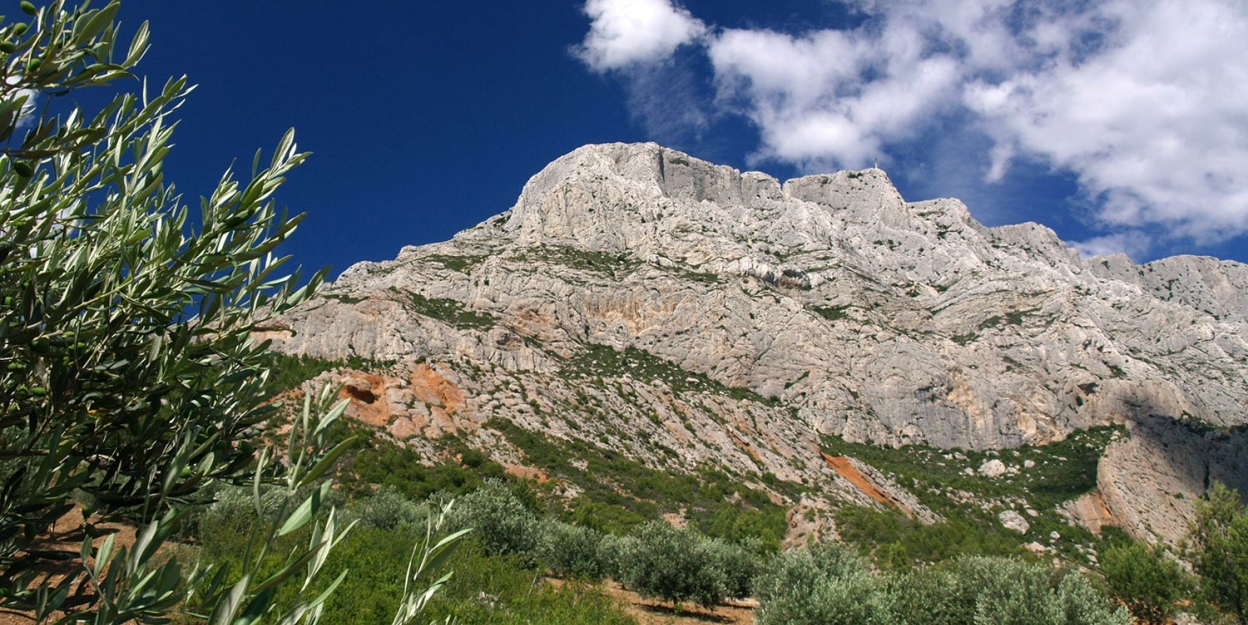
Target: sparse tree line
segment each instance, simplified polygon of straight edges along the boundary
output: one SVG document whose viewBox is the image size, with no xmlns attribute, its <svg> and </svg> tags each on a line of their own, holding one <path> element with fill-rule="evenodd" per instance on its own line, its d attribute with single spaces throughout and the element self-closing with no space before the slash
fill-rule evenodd
<svg viewBox="0 0 1248 625">
<path fill-rule="evenodd" d="M 289 410 L 270 402 L 272 358 L 251 331 L 310 296 L 325 274 L 303 281 L 271 254 L 300 221 L 277 210 L 272 195 L 304 157 L 288 134 L 266 160 L 257 155 L 246 183 L 231 172 L 192 210 L 164 179 L 162 163 L 171 146 L 173 114 L 190 90 L 185 79 L 122 92 L 98 111 L 83 111 L 58 96 L 126 81 L 148 46 L 145 23 L 124 43 L 119 38 L 116 0 L 95 8 L 55 0 L 39 5 L 23 0 L 0 24 L 0 352 L 0 611 L 36 622 L 153 623 L 407 623 L 426 616 L 485 623 L 627 623 L 609 602 L 583 588 L 548 589 L 543 575 L 590 581 L 613 578 L 644 595 L 707 606 L 731 597 L 757 596 L 759 623 L 1013 623 L 1024 624 L 1129 623 L 1129 616 L 1092 577 L 1008 558 L 968 557 L 906 573 L 879 574 L 849 548 L 822 544 L 774 554 L 748 540 L 729 542 L 653 520 L 620 537 L 541 516 L 502 482 L 490 481 L 452 503 L 435 498 L 417 503 L 385 488 L 351 502 L 331 486 L 332 469 L 352 442 L 332 440 L 329 431 L 344 409 L 326 391 Z M 1213 607 L 1204 617 L 1248 620 L 1248 518 L 1235 495 L 1216 487 L 1201 511 L 1184 552 L 1197 576 L 1188 576 L 1165 552 L 1133 545 L 1105 553 L 1105 584 L 1141 621 L 1163 622 L 1181 598 Z M 47 529 L 77 505 L 84 513 L 76 550 L 47 549 Z M 122 521 L 139 528 L 134 545 L 120 548 L 101 521 Z M 274 441 L 261 437 L 278 417 L 286 427 Z"/>
</svg>

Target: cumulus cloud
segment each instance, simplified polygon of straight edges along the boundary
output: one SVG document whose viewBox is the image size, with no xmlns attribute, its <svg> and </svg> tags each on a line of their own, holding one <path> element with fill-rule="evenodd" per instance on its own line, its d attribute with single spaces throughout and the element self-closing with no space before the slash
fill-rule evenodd
<svg viewBox="0 0 1248 625">
<path fill-rule="evenodd" d="M 1080 254 L 1084 258 L 1117 254 L 1124 254 L 1135 259 L 1147 255 L 1152 251 L 1153 243 L 1149 236 L 1137 231 L 1126 232 L 1096 237 L 1083 241 L 1073 243 L 1072 245 Z"/>
<path fill-rule="evenodd" d="M 595 71 L 668 63 L 676 47 L 697 42 L 712 65 L 716 109 L 744 116 L 759 129 L 761 140 L 753 159 L 789 163 L 808 170 L 862 166 L 901 150 L 923 149 L 907 141 L 941 123 L 941 131 L 986 136 L 990 145 L 981 176 L 988 183 L 1002 180 L 1020 156 L 1074 176 L 1093 210 L 1087 219 L 1107 235 L 1082 243 L 1084 250 L 1136 252 L 1150 248 L 1150 232 L 1209 244 L 1248 232 L 1248 45 L 1248 5 L 1240 0 L 869 0 L 843 0 L 865 17 L 855 28 L 788 33 L 757 29 L 715 29 L 664 0 L 588 0 L 585 10 L 594 22 L 578 54 Z"/>
<path fill-rule="evenodd" d="M 1055 167 L 1075 172 L 1083 189 L 1100 201 L 1099 219 L 1108 227 L 1132 227 L 1158 223 L 1175 229 L 1175 233 L 1204 243 L 1248 231 L 1248 51 L 1241 43 L 1248 37 L 1248 9 L 1243 5 L 1210 0 L 1184 1 L 1103 2 L 1093 14 L 1055 17 L 1051 22 L 1065 21 L 1060 34 L 1049 38 L 1056 50 L 1047 66 L 1017 72 L 995 83 L 982 79 L 969 82 L 964 89 L 966 106 L 977 112 L 999 149 L 991 174 L 1001 175 L 1013 153 L 1026 152 L 1043 156 Z M 1089 50 L 1085 46 L 1099 37 L 1104 39 Z"/>
<path fill-rule="evenodd" d="M 691 16 L 688 11 L 676 7 L 668 0 L 588 0 L 583 10 L 591 19 L 591 28 L 583 43 L 575 51 L 578 57 L 595 71 L 602 72 L 658 62 L 670 56 L 678 47 L 695 41 L 705 34 L 707 28 L 704 23 Z"/>
<path fill-rule="evenodd" d="M 760 128 L 764 140 L 757 158 L 771 158 L 796 164 L 807 169 L 825 169 L 836 166 L 864 166 L 883 153 L 883 144 L 908 137 L 916 128 L 921 117 L 928 116 L 956 97 L 961 68 L 951 58 L 924 54 L 924 41 L 913 31 L 888 27 L 880 34 L 826 30 L 802 37 L 764 31 L 727 30 L 710 39 L 707 48 L 715 73 L 720 101 L 733 103 Z"/>
</svg>

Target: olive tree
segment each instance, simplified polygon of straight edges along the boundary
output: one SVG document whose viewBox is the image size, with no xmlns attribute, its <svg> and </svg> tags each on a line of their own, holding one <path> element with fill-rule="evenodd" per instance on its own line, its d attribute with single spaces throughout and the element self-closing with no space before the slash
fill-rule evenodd
<svg viewBox="0 0 1248 625">
<path fill-rule="evenodd" d="M 1248 623 L 1248 509 L 1241 502 L 1238 492 L 1215 481 L 1206 498 L 1197 501 L 1195 517 L 1189 529 L 1186 554 L 1199 578 L 1200 591 L 1208 601 L 1233 617 L 1241 624 Z"/>
<path fill-rule="evenodd" d="M 725 572 L 719 567 L 722 563 L 706 538 L 689 528 L 676 528 L 661 518 L 639 526 L 621 543 L 619 558 L 623 584 L 645 597 L 658 597 L 678 605 L 682 602 L 692 601 L 704 607 L 712 607 L 722 601 L 728 591 Z"/>
<path fill-rule="evenodd" d="M 1100 570 L 1112 595 L 1125 606 L 1139 622 L 1147 624 L 1167 623 L 1175 614 L 1178 602 L 1186 597 L 1189 585 L 1189 577 L 1178 560 L 1174 558 L 1161 546 L 1153 546 L 1133 541 L 1128 543 L 1109 547 L 1102 556 Z"/>
<path fill-rule="evenodd" d="M 37 621 L 162 622 L 193 593 L 198 605 L 212 605 L 211 622 L 315 622 L 327 593 L 312 595 L 310 582 L 346 529 L 319 510 L 328 486 L 320 481 L 347 443 L 328 450 L 327 427 L 343 412 L 330 391 L 308 397 L 290 425 L 284 450 L 269 451 L 256 436 L 283 409 L 265 395 L 269 355 L 252 333 L 311 294 L 324 277 L 323 271 L 301 281 L 298 271 L 286 272 L 273 251 L 292 234 L 302 218 L 277 210 L 273 197 L 289 172 L 306 158 L 288 132 L 266 159 L 258 152 L 245 183 L 228 169 L 214 190 L 192 209 L 164 178 L 163 166 L 175 124 L 171 118 L 191 89 L 183 77 L 153 89 L 130 73 L 148 48 L 148 27 L 141 24 L 126 43 L 119 38 L 116 0 L 98 9 L 54 0 L 41 7 L 22 0 L 18 17 L 0 18 L 0 252 L 0 610 L 22 613 Z M 248 568 L 235 578 L 170 559 L 156 566 L 155 554 L 205 486 L 217 483 L 280 485 L 290 496 L 255 538 Z M 45 531 L 76 503 L 83 506 L 85 540 L 75 553 L 43 549 Z M 273 538 L 298 530 L 310 533 L 308 548 L 292 553 L 278 572 L 259 579 L 256 564 Z M 121 515 L 140 526 L 135 544 L 125 550 L 101 536 L 98 521 Z M 116 96 L 98 111 L 86 111 L 63 96 L 88 87 L 116 88 Z M 292 605 L 272 605 L 276 585 L 302 575 L 303 589 Z M 424 562 L 443 545 L 425 541 Z M 422 593 L 412 589 L 403 610 L 411 610 Z"/>
</svg>

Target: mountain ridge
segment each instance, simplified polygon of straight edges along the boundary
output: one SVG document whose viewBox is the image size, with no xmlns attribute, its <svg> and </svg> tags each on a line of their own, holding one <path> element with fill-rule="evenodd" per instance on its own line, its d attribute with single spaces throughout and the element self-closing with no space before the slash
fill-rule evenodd
<svg viewBox="0 0 1248 625">
<path fill-rule="evenodd" d="M 714 461 L 742 475 L 772 475 L 786 482 L 826 483 L 826 500 L 865 498 L 818 456 L 820 437 L 831 435 L 853 442 L 990 450 L 1057 441 L 1086 428 L 1151 420 L 1226 429 L 1248 424 L 1248 265 L 1199 257 L 1175 257 L 1137 266 L 1124 257 L 1081 258 L 1051 230 L 1036 224 L 983 227 L 957 199 L 906 202 L 880 169 L 817 175 L 785 181 L 709 163 L 651 143 L 585 146 L 553 162 L 527 182 L 514 207 L 442 243 L 404 248 L 394 261 L 351 266 L 311 304 L 283 320 L 298 334 L 266 334 L 280 351 L 330 358 L 358 357 L 412 363 L 395 380 L 406 383 L 423 366 L 462 390 L 465 398 L 454 411 L 398 393 L 387 420 L 408 419 L 412 445 L 439 418 L 438 433 L 455 428 L 518 467 L 524 459 L 485 423 L 498 417 L 549 436 L 621 448 L 655 466 L 691 468 Z M 1157 503 L 1102 485 L 1121 517 Z M 1191 507 L 1138 523 L 1141 536 L 1164 525 L 1167 538 Z M 1138 473 L 1109 467 L 1106 480 Z M 602 418 L 587 426 L 586 410 Z"/>
</svg>

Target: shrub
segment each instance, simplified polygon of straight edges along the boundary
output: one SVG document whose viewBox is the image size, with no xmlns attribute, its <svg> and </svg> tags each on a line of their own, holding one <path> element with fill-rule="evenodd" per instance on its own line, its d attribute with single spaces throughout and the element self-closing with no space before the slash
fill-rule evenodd
<svg viewBox="0 0 1248 625">
<path fill-rule="evenodd" d="M 257 328 L 307 299 L 325 277 L 322 271 L 305 280 L 281 268 L 287 259 L 273 254 L 303 219 L 278 210 L 272 196 L 305 157 L 287 132 L 266 162 L 257 152 L 248 182 L 227 171 L 211 194 L 190 208 L 164 177 L 177 111 L 191 89 L 184 76 L 151 88 L 136 80 L 93 113 L 76 103 L 108 100 L 76 97 L 78 88 L 113 86 L 130 76 L 147 49 L 148 25 L 142 23 L 127 47 L 119 37 L 118 0 L 97 7 L 51 0 L 36 5 L 25 1 L 0 24 L 0 140 L 0 408 L 0 612 L 25 614 L 38 623 L 63 615 L 62 622 L 166 622 L 194 596 L 213 622 L 315 622 L 328 593 L 309 594 L 332 549 L 346 533 L 333 512 L 317 518 L 332 494 L 323 477 L 346 447 L 328 445 L 327 430 L 346 406 L 332 408 L 333 392 L 310 395 L 284 434 L 285 448 L 279 455 L 261 447 L 260 432 L 283 408 L 271 401 L 273 366 L 267 343 L 252 339 Z M 277 507 L 255 501 L 260 518 L 246 543 L 237 579 L 156 555 L 206 488 L 216 484 L 270 484 L 285 493 Z M 47 528 L 75 505 L 82 503 L 85 542 L 74 552 L 39 548 Z M 115 550 L 115 535 L 100 540 L 99 517 L 136 519 L 141 525 L 133 547 Z M 307 531 L 309 540 L 286 551 L 280 567 L 262 576 L 259 568 L 280 538 Z M 404 606 L 437 587 L 405 590 Z M 288 601 L 276 601 L 281 589 L 294 587 Z M 54 107 L 51 99 L 75 93 Z"/>
<path fill-rule="evenodd" d="M 707 607 L 718 604 L 725 597 L 726 585 L 724 573 L 708 540 L 693 530 L 675 528 L 665 521 L 656 519 L 641 526 L 620 543 L 620 569 L 625 585 L 646 597 L 657 597 L 677 604 L 690 600 Z"/>
<path fill-rule="evenodd" d="M 547 568 L 556 576 L 573 579 L 600 580 L 611 574 L 612 564 L 604 555 L 603 546 L 603 534 L 590 528 L 572 525 L 555 520 L 544 520 L 539 527 L 539 541 L 537 553 L 538 562 Z"/>
<path fill-rule="evenodd" d="M 1124 608 L 1116 608 L 1081 575 L 1009 558 L 976 556 L 960 558 L 939 567 L 931 567 L 898 576 L 874 577 L 865 561 L 849 549 L 838 545 L 822 545 L 786 552 L 777 557 L 755 581 L 755 590 L 761 604 L 755 619 L 759 625 L 794 624 L 1003 625 L 1130 625 L 1132 619 Z"/>
<path fill-rule="evenodd" d="M 946 567 L 931 567 L 896 576 L 892 580 L 891 590 L 895 598 L 900 623 L 931 625 L 957 625 L 974 622 L 976 594 L 958 587 L 959 577 Z"/>
<path fill-rule="evenodd" d="M 1232 615 L 1242 624 L 1248 623 L 1248 510 L 1240 502 L 1239 494 L 1215 481 L 1206 498 L 1197 501 L 1195 518 L 1189 530 L 1187 556 L 1198 576 L 1201 595 L 1214 605 Z"/>
<path fill-rule="evenodd" d="M 598 558 L 604 568 L 604 576 L 622 582 L 625 578 L 623 564 L 625 551 L 632 539 L 607 533 L 603 533 L 598 549 Z"/>
<path fill-rule="evenodd" d="M 984 623 L 999 625 L 1129 625 L 1132 619 L 1124 608 L 1113 609 L 1106 597 L 1097 591 L 1079 574 L 1055 570 L 1043 564 L 1035 564 L 1012 558 L 973 556 L 960 558 L 942 567 L 924 569 L 899 578 L 892 584 L 902 622 L 918 625 L 965 625 Z"/>
<path fill-rule="evenodd" d="M 705 538 L 705 546 L 711 553 L 714 560 L 716 569 L 722 572 L 725 586 L 724 593 L 728 598 L 743 599 L 753 595 L 753 580 L 763 569 L 765 558 L 763 543 L 757 539 L 747 539 L 737 542 L 729 542 L 719 539 Z"/>
<path fill-rule="evenodd" d="M 1189 588 L 1188 577 L 1177 560 L 1169 556 L 1163 548 L 1149 546 L 1136 541 L 1120 545 L 1113 545 L 1102 554 L 1100 570 L 1112 595 L 1125 606 L 1141 623 L 1152 624 L 1166 623 L 1175 612 L 1176 603 L 1186 595 Z"/>
<path fill-rule="evenodd" d="M 387 486 L 379 489 L 365 500 L 359 510 L 359 520 L 364 526 L 388 530 L 405 526 L 416 527 L 423 527 L 430 514 L 428 506 L 416 504 L 407 498 L 395 488 Z"/>
<path fill-rule="evenodd" d="M 535 555 L 538 542 L 538 519 L 510 489 L 505 482 L 497 479 L 486 479 L 482 487 L 462 497 L 449 513 L 447 524 L 450 531 L 468 528 L 473 528 L 476 537 L 488 555 L 518 555 L 530 563 Z"/>
<path fill-rule="evenodd" d="M 898 622 L 894 603 L 885 586 L 872 575 L 866 562 L 849 548 L 833 544 L 822 544 L 785 552 L 778 555 L 754 581 L 754 591 L 760 602 L 755 618 L 757 625 L 891 625 Z"/>
</svg>

